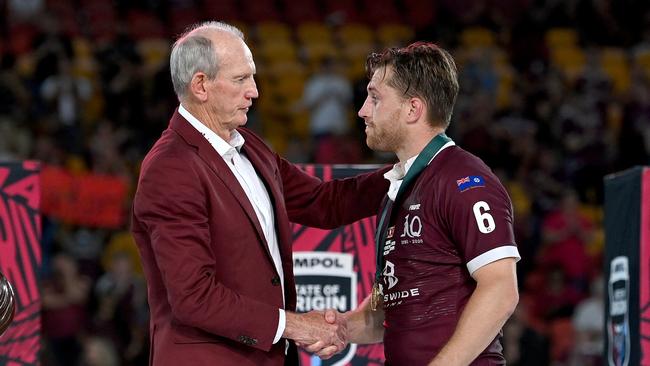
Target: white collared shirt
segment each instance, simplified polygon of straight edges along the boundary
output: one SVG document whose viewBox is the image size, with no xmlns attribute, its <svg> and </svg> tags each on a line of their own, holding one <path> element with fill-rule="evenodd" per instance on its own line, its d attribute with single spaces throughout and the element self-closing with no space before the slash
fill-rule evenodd
<svg viewBox="0 0 650 366">
<path fill-rule="evenodd" d="M 387 194 L 390 199 L 394 201 L 404 178 L 415 161 L 419 155 L 419 154 L 410 158 L 405 162 L 399 162 L 394 165 L 392 169 L 384 174 L 385 179 L 389 180 L 390 184 Z M 453 141 L 449 141 L 442 146 L 435 154 L 427 164 L 428 165 L 440 152 L 448 147 L 456 145 Z"/>
<path fill-rule="evenodd" d="M 273 210 L 269 194 L 264 184 L 247 157 L 240 152 L 245 141 L 242 135 L 236 130 L 232 130 L 230 142 L 227 142 L 201 122 L 181 105 L 179 105 L 178 112 L 197 130 L 202 134 L 224 160 L 238 181 L 254 209 L 267 243 L 276 269 L 279 275 L 283 294 L 284 296 L 284 275 L 275 226 Z M 277 333 L 272 343 L 278 343 L 286 326 L 286 315 L 283 309 L 279 309 L 280 316 Z"/>
</svg>

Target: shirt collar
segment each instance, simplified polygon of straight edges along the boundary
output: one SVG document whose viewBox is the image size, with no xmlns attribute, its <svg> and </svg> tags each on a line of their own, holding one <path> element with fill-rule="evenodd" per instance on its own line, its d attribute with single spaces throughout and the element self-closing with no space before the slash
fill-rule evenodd
<svg viewBox="0 0 650 366">
<path fill-rule="evenodd" d="M 195 117 L 180 104 L 178 108 L 179 114 L 185 118 L 198 132 L 202 134 L 218 153 L 223 157 L 232 157 L 236 150 L 238 153 L 245 142 L 244 137 L 236 130 L 232 130 L 230 141 L 227 142 Z"/>
<path fill-rule="evenodd" d="M 389 180 L 391 184 L 395 183 L 399 181 L 401 182 L 406 175 L 413 164 L 419 155 L 419 154 L 410 158 L 405 162 L 399 162 L 394 165 L 393 168 L 384 174 L 385 179 Z M 427 164 L 427 165 L 431 163 L 436 156 L 443 150 L 448 147 L 455 145 L 454 141 L 449 141 L 440 148 Z"/>
</svg>

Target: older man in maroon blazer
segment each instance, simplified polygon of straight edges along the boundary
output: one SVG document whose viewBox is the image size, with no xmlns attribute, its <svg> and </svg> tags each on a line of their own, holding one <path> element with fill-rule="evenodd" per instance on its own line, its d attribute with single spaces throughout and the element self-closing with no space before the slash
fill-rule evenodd
<svg viewBox="0 0 650 366">
<path fill-rule="evenodd" d="M 258 93 L 254 79 L 255 67 L 251 53 L 238 29 L 220 22 L 209 22 L 198 25 L 178 39 L 173 47 L 170 59 L 172 79 L 180 104 L 168 127 L 143 161 L 133 209 L 133 232 L 140 251 L 148 284 L 148 295 L 151 312 L 151 345 L 150 365 L 292 365 L 298 362 L 294 340 L 302 345 L 318 344 L 329 350 L 342 350 L 347 342 L 345 324 L 337 321 L 326 323 L 321 313 L 294 314 L 296 297 L 292 266 L 290 221 L 323 228 L 332 228 L 375 214 L 388 187 L 383 175 L 384 170 L 350 179 L 324 183 L 304 173 L 269 149 L 259 137 L 243 127 L 247 120 L 247 113 Z"/>
</svg>

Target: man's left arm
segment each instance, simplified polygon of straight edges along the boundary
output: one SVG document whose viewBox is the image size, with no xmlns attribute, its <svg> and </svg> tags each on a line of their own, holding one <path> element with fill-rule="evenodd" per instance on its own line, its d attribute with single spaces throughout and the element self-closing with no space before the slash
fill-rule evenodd
<svg viewBox="0 0 650 366">
<path fill-rule="evenodd" d="M 477 286 L 462 313 L 456 328 L 449 341 L 428 366 L 455 366 L 468 365 L 492 342 L 514 310 L 518 302 L 518 292 L 515 266 L 516 258 L 503 258 L 479 268 L 472 275 L 477 282 Z"/>
</svg>

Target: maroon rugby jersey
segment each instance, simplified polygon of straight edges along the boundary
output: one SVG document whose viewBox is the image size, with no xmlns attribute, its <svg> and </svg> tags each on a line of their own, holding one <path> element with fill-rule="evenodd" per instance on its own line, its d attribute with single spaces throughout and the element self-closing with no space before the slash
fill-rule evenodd
<svg viewBox="0 0 650 366">
<path fill-rule="evenodd" d="M 519 257 L 513 234 L 513 217 L 511 200 L 498 179 L 480 159 L 456 146 L 450 146 L 439 152 L 412 185 L 406 189 L 389 225 L 384 250 L 385 265 L 382 272 L 382 288 L 384 301 L 385 325 L 384 345 L 387 365 L 427 365 L 446 343 L 454 331 L 460 316 L 477 284 L 470 273 L 484 265 L 505 257 Z M 500 334 L 472 365 L 505 365 Z"/>
</svg>

